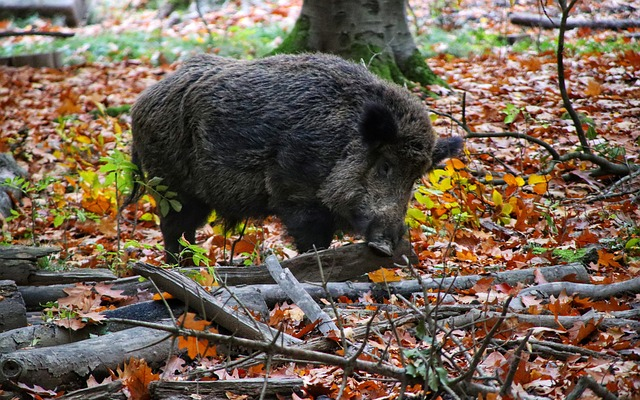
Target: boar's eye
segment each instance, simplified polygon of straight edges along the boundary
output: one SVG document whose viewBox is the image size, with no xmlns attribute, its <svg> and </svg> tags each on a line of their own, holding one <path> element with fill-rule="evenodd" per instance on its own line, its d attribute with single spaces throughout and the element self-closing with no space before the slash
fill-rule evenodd
<svg viewBox="0 0 640 400">
<path fill-rule="evenodd" d="M 383 162 L 378 163 L 377 170 L 377 175 L 381 178 L 388 178 L 391 176 L 392 172 L 392 166 L 390 162 L 386 160 L 381 161 Z"/>
</svg>

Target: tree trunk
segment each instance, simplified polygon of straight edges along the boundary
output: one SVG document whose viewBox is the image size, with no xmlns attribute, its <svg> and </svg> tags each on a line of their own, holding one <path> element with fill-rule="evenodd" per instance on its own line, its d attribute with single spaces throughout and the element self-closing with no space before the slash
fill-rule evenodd
<svg viewBox="0 0 640 400">
<path fill-rule="evenodd" d="M 274 53 L 296 53 L 314 51 L 336 54 L 344 58 L 363 63 L 373 72 L 384 78 L 400 83 L 414 81 L 424 85 L 443 82 L 430 69 L 416 46 L 408 27 L 405 0 L 304 0 L 301 13 L 292 31 Z"/>
</svg>

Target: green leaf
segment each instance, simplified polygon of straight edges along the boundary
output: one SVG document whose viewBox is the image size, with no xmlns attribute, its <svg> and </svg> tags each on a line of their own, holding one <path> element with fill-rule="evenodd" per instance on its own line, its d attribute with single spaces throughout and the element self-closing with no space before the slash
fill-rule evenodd
<svg viewBox="0 0 640 400">
<path fill-rule="evenodd" d="M 180 212 L 182 208 L 182 204 L 178 201 L 176 200 L 168 200 L 171 206 L 171 208 L 177 212 Z"/>
<path fill-rule="evenodd" d="M 147 183 L 149 186 L 156 186 L 162 182 L 163 178 L 159 177 L 154 177 L 150 179 L 149 180 Z"/>
<path fill-rule="evenodd" d="M 434 203 L 429 196 L 427 196 L 419 192 L 416 192 L 415 195 L 416 200 L 421 204 L 430 209 L 434 208 L 435 204 Z"/>
<path fill-rule="evenodd" d="M 517 107 L 511 103 L 506 105 L 505 110 L 502 111 L 502 113 L 506 114 L 504 121 L 505 124 L 509 124 L 513 123 L 520 113 L 521 112 L 521 108 Z"/>
<path fill-rule="evenodd" d="M 594 127 L 595 126 L 590 125 L 589 126 L 586 133 L 587 138 L 591 140 L 595 139 L 597 136 L 598 135 Z"/>
<path fill-rule="evenodd" d="M 65 216 L 61 214 L 57 214 L 54 219 L 53 224 L 54 222 L 54 227 L 57 228 L 61 226 L 64 222 L 65 220 Z"/>
<path fill-rule="evenodd" d="M 410 208 L 407 213 L 408 216 L 420 222 L 425 223 L 427 219 L 424 213 L 420 210 L 416 208 Z"/>
<path fill-rule="evenodd" d="M 630 250 L 634 248 L 640 244 L 640 238 L 633 238 L 626 242 L 625 247 L 626 250 Z"/>
<path fill-rule="evenodd" d="M 160 212 L 162 216 L 164 216 L 168 215 L 170 209 L 170 205 L 168 201 L 165 199 L 161 199 L 159 203 L 160 208 Z"/>
</svg>

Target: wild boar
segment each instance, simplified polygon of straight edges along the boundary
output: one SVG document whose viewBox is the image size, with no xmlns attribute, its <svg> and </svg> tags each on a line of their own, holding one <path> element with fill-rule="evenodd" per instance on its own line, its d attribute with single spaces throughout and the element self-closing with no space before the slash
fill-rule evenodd
<svg viewBox="0 0 640 400">
<path fill-rule="evenodd" d="M 461 138 L 437 139 L 432 130 L 428 113 L 420 100 L 404 88 L 376 77 L 362 66 L 331 55 L 305 54 L 301 55 L 280 55 L 249 61 L 236 60 L 210 55 L 195 56 L 175 72 L 141 93 L 132 109 L 132 159 L 148 177 L 160 177 L 182 206 L 180 211 L 171 210 L 160 219 L 168 263 L 180 250 L 178 240 L 182 235 L 193 244 L 196 230 L 205 223 L 213 209 L 229 226 L 250 218 L 274 215 L 280 218 L 299 251 L 328 247 L 337 230 L 363 235 L 372 248 L 386 255 L 392 255 L 394 248 L 405 232 L 404 219 L 415 181 L 437 163 L 457 152 L 461 146 Z M 139 184 L 133 191 L 131 200 L 138 195 Z"/>
</svg>

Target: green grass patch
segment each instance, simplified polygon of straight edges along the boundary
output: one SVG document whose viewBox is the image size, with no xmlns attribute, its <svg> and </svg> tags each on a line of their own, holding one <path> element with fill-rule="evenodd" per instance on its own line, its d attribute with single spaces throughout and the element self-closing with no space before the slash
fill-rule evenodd
<svg viewBox="0 0 640 400">
<path fill-rule="evenodd" d="M 284 35 L 284 31 L 278 27 L 267 27 L 245 28 L 232 27 L 223 35 L 215 33 L 211 36 L 171 37 L 162 35 L 160 31 L 155 31 L 150 33 L 142 32 L 107 33 L 93 37 L 81 36 L 36 43 L 5 45 L 0 48 L 0 56 L 27 54 L 56 51 L 62 52 L 64 63 L 69 64 L 85 62 L 105 62 L 120 61 L 128 59 L 147 59 L 153 62 L 159 60 L 160 56 L 170 62 L 198 53 L 213 52 L 226 56 L 242 58 L 260 57 L 272 51 L 275 46 L 274 40 L 278 37 Z"/>
<path fill-rule="evenodd" d="M 499 34 L 490 33 L 481 28 L 477 29 L 465 28 L 454 31 L 447 31 L 437 28 L 432 28 L 427 34 L 416 36 L 416 42 L 423 54 L 429 57 L 439 54 L 446 54 L 461 58 L 465 58 L 472 55 L 483 54 L 497 48 L 509 46 L 505 37 Z M 622 37 L 613 37 L 607 40 L 587 37 L 585 38 L 567 39 L 564 46 L 569 54 L 591 54 L 632 51 L 640 52 L 640 42 L 636 40 L 629 40 Z M 532 36 L 518 41 L 510 46 L 511 51 L 518 52 L 540 52 L 555 51 L 557 44 L 557 37 L 542 36 L 538 37 Z"/>
<path fill-rule="evenodd" d="M 427 56 L 433 56 L 437 54 L 449 54 L 456 57 L 463 58 L 473 54 L 482 54 L 491 50 L 496 47 L 502 47 L 506 45 L 506 41 L 501 35 L 489 33 L 482 29 L 472 29 L 466 28 L 455 31 L 447 31 L 437 28 L 432 28 L 427 35 L 420 35 L 416 37 L 416 42 L 421 51 Z"/>
</svg>

